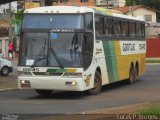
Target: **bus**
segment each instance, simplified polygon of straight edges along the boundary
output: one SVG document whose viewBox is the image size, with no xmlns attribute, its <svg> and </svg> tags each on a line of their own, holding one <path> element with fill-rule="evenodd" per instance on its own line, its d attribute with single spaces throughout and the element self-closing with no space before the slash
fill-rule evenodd
<svg viewBox="0 0 160 120">
<path fill-rule="evenodd" d="M 101 92 L 102 86 L 119 81 L 126 80 L 131 83 L 135 82 L 137 77 L 145 72 L 145 55 L 146 51 L 145 30 L 145 23 L 142 17 L 127 16 L 116 11 L 97 7 L 73 6 L 50 6 L 46 7 L 39 7 L 25 10 L 20 35 L 20 41 L 18 69 L 18 89 L 32 89 L 41 95 L 50 95 L 54 91 L 86 91 L 93 96 Z"/>
</svg>

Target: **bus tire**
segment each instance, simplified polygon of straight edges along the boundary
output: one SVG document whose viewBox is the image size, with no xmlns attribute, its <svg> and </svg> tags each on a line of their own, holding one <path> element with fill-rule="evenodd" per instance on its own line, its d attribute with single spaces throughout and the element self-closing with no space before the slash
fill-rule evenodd
<svg viewBox="0 0 160 120">
<path fill-rule="evenodd" d="M 134 77 L 136 78 L 134 78 L 136 81 L 139 74 L 138 64 L 137 66 L 136 64 L 134 71 Z"/>
<path fill-rule="evenodd" d="M 41 90 L 37 89 L 35 90 L 39 95 L 43 96 L 47 96 L 52 95 L 50 94 L 54 91 L 52 90 Z"/>
<path fill-rule="evenodd" d="M 135 73 L 133 65 L 131 65 L 130 68 L 129 73 L 129 77 L 127 81 L 128 84 L 131 84 L 135 82 Z"/>
<path fill-rule="evenodd" d="M 94 79 L 94 87 L 92 89 L 88 90 L 88 93 L 91 95 L 95 95 L 99 94 L 102 88 L 102 81 L 101 74 L 97 71 L 96 71 Z"/>
</svg>

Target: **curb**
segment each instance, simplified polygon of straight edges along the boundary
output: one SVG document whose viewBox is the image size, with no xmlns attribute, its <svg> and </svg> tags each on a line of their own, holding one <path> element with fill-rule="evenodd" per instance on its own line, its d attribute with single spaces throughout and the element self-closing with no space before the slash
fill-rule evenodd
<svg viewBox="0 0 160 120">
<path fill-rule="evenodd" d="M 146 63 L 146 65 L 160 65 L 160 63 Z"/>
<path fill-rule="evenodd" d="M 91 110 L 79 113 L 82 114 L 108 114 L 109 113 L 110 114 L 114 112 L 114 113 L 119 114 L 121 113 L 122 115 L 123 111 L 123 110 L 132 108 L 133 107 L 138 110 L 138 107 L 141 106 L 145 106 L 149 104 L 151 102 L 141 102 L 143 103 L 138 103 L 126 105 L 122 106 L 124 105 L 120 106 L 108 108 L 106 108 Z"/>
<path fill-rule="evenodd" d="M 4 92 L 11 91 L 15 91 L 19 89 L 17 88 L 3 88 L 5 89 L 0 89 L 0 92 Z"/>
</svg>

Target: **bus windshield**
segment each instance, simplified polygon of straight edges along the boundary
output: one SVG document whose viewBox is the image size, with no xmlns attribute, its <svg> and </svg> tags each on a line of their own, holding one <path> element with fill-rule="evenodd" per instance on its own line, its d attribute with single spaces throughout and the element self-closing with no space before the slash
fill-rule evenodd
<svg viewBox="0 0 160 120">
<path fill-rule="evenodd" d="M 44 67 L 73 67 L 75 68 L 80 67 L 78 68 L 83 67 L 86 69 L 90 64 L 92 59 L 93 53 L 93 26 L 92 28 L 93 22 L 92 15 L 88 13 L 84 15 L 80 14 L 44 14 L 46 15 L 40 14 L 31 14 L 33 15 L 27 14 L 25 15 L 23 20 L 21 36 L 20 49 L 21 49 L 19 63 L 20 66 Z M 84 61 L 82 60 L 89 61 L 84 63 Z"/>
<path fill-rule="evenodd" d="M 33 62 L 32 65 L 37 66 L 48 66 L 67 67 L 82 67 L 82 45 L 84 38 L 84 33 L 41 33 L 26 33 L 24 36 L 22 50 L 22 55 L 20 63 L 21 65 L 25 65 L 27 64 L 26 61 L 31 59 L 34 60 L 34 64 Z M 48 37 L 49 35 L 49 39 Z"/>
<path fill-rule="evenodd" d="M 22 26 L 22 30 L 23 28 L 28 29 L 37 29 L 37 28 L 41 29 L 45 29 L 60 28 L 65 28 L 80 29 L 84 27 L 83 23 L 84 19 L 83 21 L 84 16 L 82 15 L 76 15 L 78 14 L 74 15 L 73 14 L 71 15 L 66 14 L 68 15 L 54 14 L 55 15 L 47 14 L 49 15 L 45 14 L 28 14 L 24 15 L 23 23 Z"/>
</svg>

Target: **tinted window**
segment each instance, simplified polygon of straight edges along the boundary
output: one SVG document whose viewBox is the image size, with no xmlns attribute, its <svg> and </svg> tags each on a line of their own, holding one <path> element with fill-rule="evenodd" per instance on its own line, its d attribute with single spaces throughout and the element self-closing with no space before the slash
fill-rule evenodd
<svg viewBox="0 0 160 120">
<path fill-rule="evenodd" d="M 96 37 L 104 37 L 104 18 L 100 17 L 96 17 L 95 21 L 95 25 Z"/>
<path fill-rule="evenodd" d="M 130 22 L 129 25 L 129 35 L 130 37 L 134 37 L 135 35 L 135 23 L 134 22 Z"/>
<path fill-rule="evenodd" d="M 93 19 L 92 14 L 89 14 L 89 13 L 85 15 L 85 27 L 88 29 L 93 30 Z"/>
<path fill-rule="evenodd" d="M 145 24 L 141 24 L 142 32 L 142 36 L 145 36 Z"/>
<path fill-rule="evenodd" d="M 142 28 L 141 23 L 136 23 L 136 36 L 142 36 Z"/>
<path fill-rule="evenodd" d="M 108 34 L 110 37 L 114 35 L 113 30 L 113 20 L 112 19 L 108 19 L 108 33 L 110 34 Z"/>
<path fill-rule="evenodd" d="M 121 21 L 119 20 L 114 20 L 114 36 L 121 36 Z"/>
<path fill-rule="evenodd" d="M 109 19 L 105 18 L 104 21 L 104 34 L 107 38 L 109 35 Z"/>
<path fill-rule="evenodd" d="M 123 21 L 122 24 L 122 36 L 127 37 L 129 34 L 129 28 L 128 21 Z"/>
<path fill-rule="evenodd" d="M 83 15 L 52 15 L 42 14 L 40 15 L 25 15 L 24 18 L 22 27 L 25 28 L 45 28 L 43 29 L 52 28 L 83 28 Z"/>
</svg>

